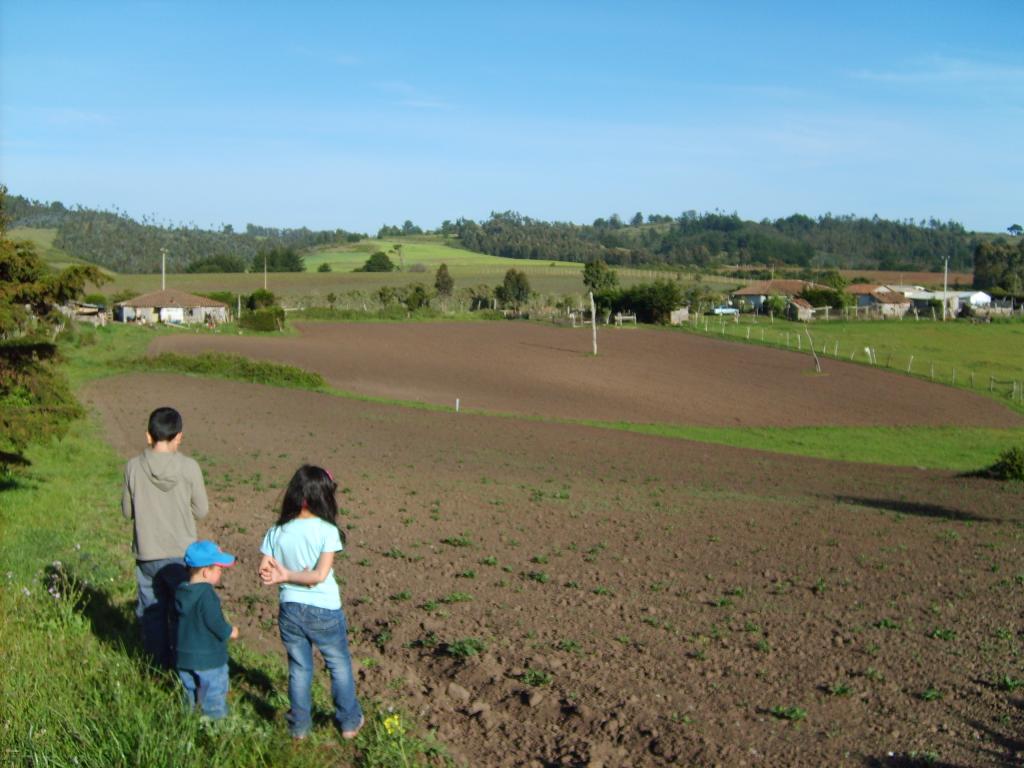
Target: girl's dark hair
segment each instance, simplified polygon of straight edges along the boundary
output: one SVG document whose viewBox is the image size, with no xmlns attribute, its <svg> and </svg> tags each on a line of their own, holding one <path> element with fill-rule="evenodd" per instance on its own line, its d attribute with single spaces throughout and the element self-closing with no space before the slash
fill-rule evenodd
<svg viewBox="0 0 1024 768">
<path fill-rule="evenodd" d="M 331 524 L 336 526 L 337 508 L 336 494 L 337 486 L 330 474 L 323 468 L 310 465 L 304 465 L 295 472 L 284 494 L 281 510 L 277 525 L 281 526 L 297 518 L 304 505 L 314 515 Z M 344 533 L 339 529 L 343 543 L 345 539 Z"/>
</svg>

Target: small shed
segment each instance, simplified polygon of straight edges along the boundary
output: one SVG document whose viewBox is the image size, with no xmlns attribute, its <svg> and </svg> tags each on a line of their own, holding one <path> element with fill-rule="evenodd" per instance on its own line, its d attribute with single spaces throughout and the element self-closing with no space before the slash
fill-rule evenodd
<svg viewBox="0 0 1024 768">
<path fill-rule="evenodd" d="M 901 293 L 891 291 L 885 292 L 878 291 L 868 295 L 869 302 L 868 306 L 881 317 L 902 317 L 910 311 L 911 301 Z"/>
<path fill-rule="evenodd" d="M 805 299 L 797 297 L 790 300 L 788 304 L 787 309 L 790 318 L 799 321 L 807 322 L 813 320 L 814 310 L 811 304 Z"/>
<path fill-rule="evenodd" d="M 670 325 L 681 325 L 689 321 L 689 306 L 672 310 L 670 313 Z"/>
<path fill-rule="evenodd" d="M 159 322 L 174 324 L 211 323 L 216 324 L 226 322 L 229 318 L 229 310 L 227 305 L 216 300 L 191 294 L 175 289 L 166 289 L 133 298 L 116 304 L 114 308 L 115 319 L 122 322 L 154 323 Z"/>
</svg>

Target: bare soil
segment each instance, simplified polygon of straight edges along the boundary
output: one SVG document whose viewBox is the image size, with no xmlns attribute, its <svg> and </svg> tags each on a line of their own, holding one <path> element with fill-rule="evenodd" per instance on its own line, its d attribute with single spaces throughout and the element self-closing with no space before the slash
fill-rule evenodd
<svg viewBox="0 0 1024 768">
<path fill-rule="evenodd" d="M 458 397 L 461 408 L 563 418 L 713 426 L 890 426 L 923 425 L 1024 426 L 1024 419 L 993 400 L 976 394 L 854 364 L 824 359 L 822 375 L 815 375 L 811 356 L 663 330 L 643 329 L 600 329 L 598 358 L 591 355 L 591 331 L 527 323 L 299 324 L 299 337 L 216 336 L 184 334 L 156 339 L 151 353 L 170 351 L 187 354 L 220 351 L 291 364 L 321 373 L 335 388 L 373 396 L 453 406 Z"/>
<path fill-rule="evenodd" d="M 140 449 L 139 433 L 151 407 L 173 403 L 185 416 L 185 447 L 205 468 L 213 505 L 201 529 L 241 559 L 222 589 L 227 610 L 253 648 L 282 654 L 275 627 L 276 595 L 257 584 L 257 549 L 292 471 L 306 461 L 328 466 L 339 480 L 348 548 L 336 567 L 350 623 L 360 696 L 398 705 L 432 729 L 467 765 L 698 766 L 916 765 L 1019 765 L 1024 689 L 1014 690 L 1021 671 L 1021 488 L 940 472 L 811 460 L 578 426 L 467 413 L 433 412 L 254 385 L 157 374 L 137 374 L 96 382 L 85 394 L 124 457 Z M 581 356 L 582 338 L 529 327 L 510 354 L 495 352 L 489 326 L 467 327 L 456 345 L 440 344 L 446 328 L 363 325 L 343 339 L 317 328 L 283 343 L 238 338 L 223 348 L 318 367 L 347 389 L 449 399 L 458 394 L 502 410 L 582 415 L 633 419 L 665 409 L 717 423 L 820 423 L 821 415 L 771 380 L 780 375 L 828 411 L 828 423 L 868 423 L 908 411 L 925 422 L 992 419 L 989 402 L 863 369 L 816 379 L 806 376 L 807 361 L 782 353 L 743 348 L 742 365 L 712 341 L 664 333 L 604 333 L 608 359 Z M 891 384 L 899 407 L 874 407 L 847 382 Z M 676 352 L 673 362 L 615 361 L 640 349 Z M 485 650 L 464 660 L 451 656 L 449 645 L 470 638 L 484 642 Z M 608 385 L 588 384 L 597 369 Z M 537 381 L 552 366 L 560 376 Z M 671 383 L 674 376 L 703 387 Z"/>
</svg>

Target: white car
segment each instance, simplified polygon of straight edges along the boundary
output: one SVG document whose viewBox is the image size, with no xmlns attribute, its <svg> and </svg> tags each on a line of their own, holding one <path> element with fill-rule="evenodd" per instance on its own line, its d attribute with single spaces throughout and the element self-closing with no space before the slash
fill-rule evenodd
<svg viewBox="0 0 1024 768">
<path fill-rule="evenodd" d="M 734 307 L 722 305 L 714 307 L 711 311 L 715 315 L 737 315 L 740 313 L 738 309 Z"/>
</svg>

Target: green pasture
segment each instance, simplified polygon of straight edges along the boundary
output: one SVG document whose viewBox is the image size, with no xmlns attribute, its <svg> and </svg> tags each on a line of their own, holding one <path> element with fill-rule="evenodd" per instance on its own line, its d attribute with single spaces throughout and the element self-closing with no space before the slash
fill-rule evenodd
<svg viewBox="0 0 1024 768">
<path fill-rule="evenodd" d="M 75 264 L 84 264 L 89 263 L 80 259 L 76 259 L 54 245 L 56 234 L 56 229 L 50 228 L 15 228 L 8 231 L 8 238 L 12 240 L 26 240 L 35 244 L 37 252 L 47 265 L 55 269 L 60 269 Z M 113 274 L 104 269 L 105 274 Z"/>
<path fill-rule="evenodd" d="M 1012 403 L 1013 382 L 1024 382 L 1024 321 L 1018 318 L 987 323 L 973 323 L 967 320 L 934 321 L 930 319 L 816 321 L 812 323 L 802 323 L 742 315 L 738 321 L 706 316 L 692 319 L 685 330 L 729 340 L 766 345 L 810 353 L 810 338 L 825 367 L 831 359 L 857 362 L 985 393 L 990 393 L 1013 407 L 1024 410 L 1019 387 L 1017 404 Z M 870 361 L 866 348 L 873 350 Z"/>
</svg>

